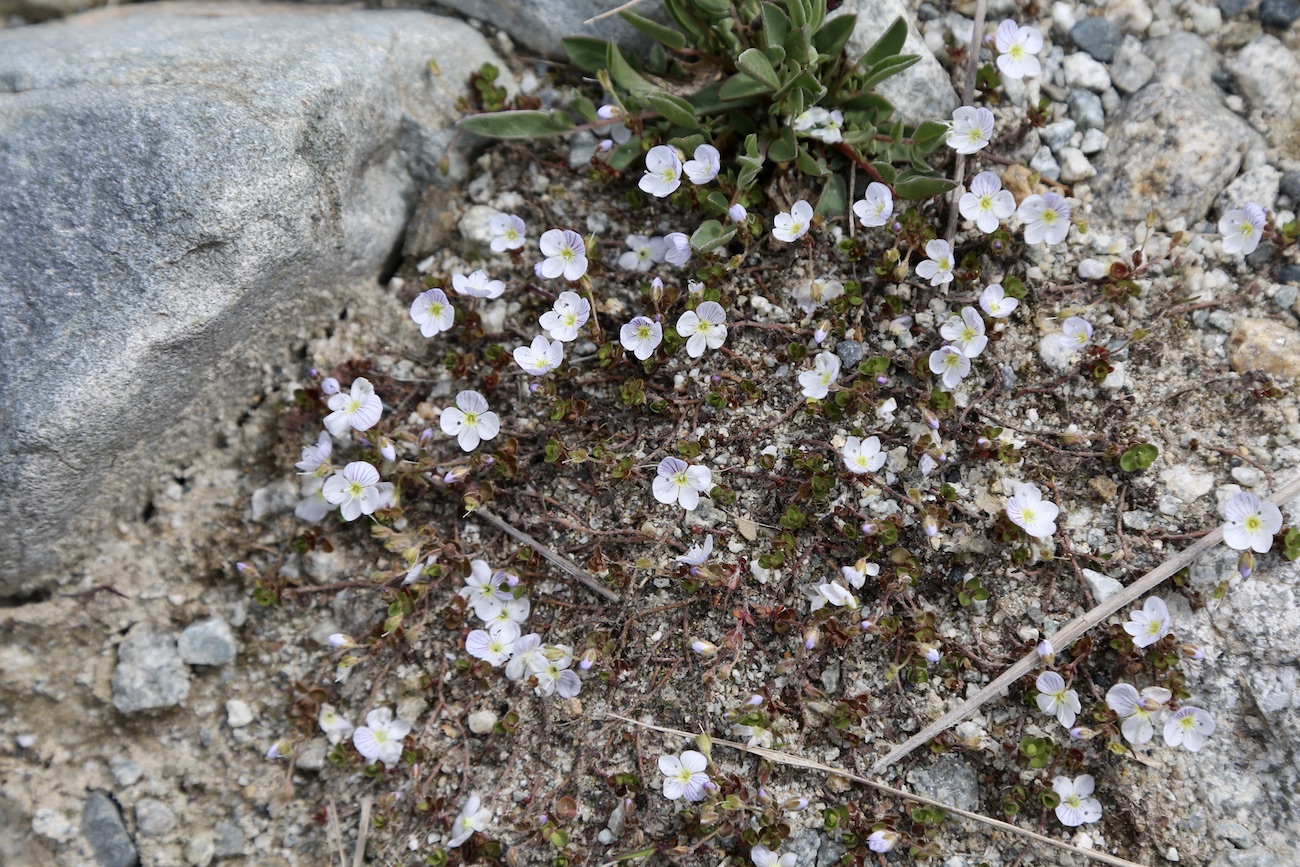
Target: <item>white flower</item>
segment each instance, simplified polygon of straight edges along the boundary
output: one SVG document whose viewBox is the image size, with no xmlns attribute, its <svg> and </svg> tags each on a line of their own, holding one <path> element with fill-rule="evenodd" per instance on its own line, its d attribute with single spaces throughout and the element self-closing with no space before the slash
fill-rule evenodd
<svg viewBox="0 0 1300 867">
<path fill-rule="evenodd" d="M 1018 483 L 1015 489 L 1015 494 L 1007 501 L 1007 513 L 1011 521 L 1021 528 L 1029 535 L 1036 538 L 1049 538 L 1056 532 L 1055 520 L 1059 513 L 1059 508 L 1053 503 L 1042 500 L 1042 495 L 1037 486 L 1031 483 Z"/>
<path fill-rule="evenodd" d="M 1172 694 L 1168 689 L 1157 687 L 1149 687 L 1143 690 L 1140 695 L 1135 687 L 1126 683 L 1120 683 L 1112 687 L 1106 694 L 1106 701 L 1111 710 L 1122 720 L 1121 731 L 1125 739 L 1131 744 L 1141 744 L 1150 741 L 1153 735 L 1153 721 L 1163 712 L 1168 701 L 1172 698 Z"/>
<path fill-rule="evenodd" d="M 716 350 L 724 344 L 727 335 L 726 312 L 719 303 L 712 301 L 703 301 L 693 310 L 686 311 L 680 316 L 676 325 L 676 330 L 681 337 L 687 338 L 686 347 L 690 358 L 699 358 L 707 348 Z"/>
<path fill-rule="evenodd" d="M 389 769 L 400 761 L 402 750 L 402 741 L 411 730 L 411 725 L 406 721 L 393 718 L 393 712 L 388 708 L 378 708 L 369 712 L 366 718 L 366 725 L 356 728 L 353 734 L 353 744 L 368 762 L 380 761 Z"/>
<path fill-rule="evenodd" d="M 964 218 L 975 222 L 980 231 L 986 234 L 992 233 L 998 228 L 1000 221 L 1009 218 L 1016 210 L 1015 198 L 1010 192 L 1002 189 L 1001 181 L 995 172 L 985 171 L 978 174 L 971 180 L 970 191 L 962 195 L 959 200 L 959 211 Z"/>
<path fill-rule="evenodd" d="M 719 174 L 721 166 L 720 161 L 720 153 L 714 146 L 707 144 L 701 144 L 694 150 L 694 158 L 685 162 L 682 167 L 692 184 L 699 185 L 707 184 Z"/>
<path fill-rule="evenodd" d="M 891 397 L 881 403 L 876 409 L 875 414 L 880 419 L 888 424 L 893 422 L 897 408 L 897 402 L 895 398 Z"/>
<path fill-rule="evenodd" d="M 521 635 L 518 626 L 511 621 L 507 627 L 494 624 L 495 628 L 490 631 L 479 629 L 471 631 L 466 638 L 466 650 L 471 656 L 486 661 L 495 668 L 506 663 L 514 651 L 514 645 Z"/>
<path fill-rule="evenodd" d="M 690 547 L 686 554 L 677 557 L 676 562 L 686 565 L 697 567 L 703 565 L 711 554 L 714 547 L 714 540 L 712 534 L 706 534 L 704 543 Z"/>
<path fill-rule="evenodd" d="M 453 274 L 452 278 L 453 288 L 457 294 L 480 298 L 494 299 L 498 298 L 504 293 L 505 285 L 501 280 L 491 280 L 485 270 L 480 269 L 472 272 L 467 276 L 459 274 Z"/>
<path fill-rule="evenodd" d="M 880 854 L 886 853 L 892 849 L 898 840 L 898 833 L 883 829 L 874 831 L 867 837 L 867 845 L 870 851 Z"/>
<path fill-rule="evenodd" d="M 626 241 L 629 250 L 620 255 L 618 264 L 621 268 L 643 272 L 648 272 L 654 264 L 664 261 L 666 246 L 663 238 L 636 234 L 627 236 Z"/>
<path fill-rule="evenodd" d="M 805 314 L 810 314 L 820 307 L 844 294 L 844 288 L 841 282 L 832 278 L 824 276 L 800 285 L 794 290 L 794 297 L 797 305 Z"/>
<path fill-rule="evenodd" d="M 847 589 L 835 581 L 821 583 L 816 586 L 814 592 L 808 594 L 812 603 L 812 610 L 816 611 L 827 603 L 851 610 L 856 610 L 861 606 L 856 597 Z"/>
<path fill-rule="evenodd" d="M 531 608 L 530 600 L 525 596 L 516 598 L 512 595 L 507 601 L 494 600 L 484 603 L 476 612 L 486 624 L 490 633 L 495 636 L 502 630 L 513 630 L 514 634 L 511 641 L 519 635 L 519 627 L 528 619 Z"/>
<path fill-rule="evenodd" d="M 849 436 L 846 440 L 842 449 L 842 453 L 847 469 L 854 474 L 861 474 L 877 471 L 883 467 L 887 459 L 887 455 L 881 451 L 880 439 L 874 435 L 864 440 L 854 436 Z"/>
<path fill-rule="evenodd" d="M 792 121 L 792 127 L 796 133 L 823 141 L 828 144 L 834 144 L 842 141 L 843 113 L 838 110 L 830 110 L 815 106 L 806 110 Z"/>
<path fill-rule="evenodd" d="M 687 288 L 689 294 L 694 295 L 702 292 L 705 288 L 704 283 L 694 279 L 688 278 Z"/>
<path fill-rule="evenodd" d="M 637 359 L 644 361 L 650 357 L 663 340 L 663 333 L 661 324 L 644 316 L 637 316 L 620 328 L 620 342 L 625 350 L 633 353 Z"/>
<path fill-rule="evenodd" d="M 538 273 L 546 279 L 553 279 L 562 275 L 567 281 L 577 281 L 586 273 L 588 266 L 585 243 L 579 234 L 571 230 L 552 229 L 542 234 L 539 240 L 539 248 L 546 258 L 538 265 Z"/>
<path fill-rule="evenodd" d="M 506 678 L 512 681 L 518 681 L 522 679 L 534 670 L 544 668 L 547 662 L 541 649 L 541 637 L 534 633 L 519 638 L 514 643 L 511 655 L 505 670 Z"/>
<path fill-rule="evenodd" d="M 841 370 L 841 362 L 838 356 L 832 352 L 822 351 L 815 356 L 813 370 L 805 371 L 799 374 L 798 380 L 802 388 L 802 393 L 805 398 L 816 399 L 825 399 L 831 386 L 838 381 Z"/>
<path fill-rule="evenodd" d="M 492 811 L 482 806 L 482 800 L 478 794 L 471 794 L 452 827 L 452 835 L 447 842 L 448 848 L 457 848 L 464 844 L 474 833 L 486 831 L 488 825 L 492 818 Z"/>
<path fill-rule="evenodd" d="M 323 419 L 325 427 L 334 436 L 341 437 L 351 429 L 365 431 L 377 423 L 382 413 L 382 402 L 367 379 L 358 377 L 352 384 L 349 394 L 338 393 L 329 398 L 328 407 L 333 411 Z"/>
<path fill-rule="evenodd" d="M 673 265 L 680 267 L 686 265 L 691 256 L 691 248 L 688 235 L 680 232 L 671 232 L 664 236 L 665 249 L 664 260 Z"/>
<path fill-rule="evenodd" d="M 610 136 L 615 143 L 621 144 L 629 140 L 633 131 L 627 124 L 629 117 L 626 111 L 617 105 L 606 104 L 599 107 L 596 112 L 598 117 L 605 120 L 610 120 L 615 122 L 596 127 L 597 131 L 603 132 L 608 131 Z"/>
<path fill-rule="evenodd" d="M 879 564 L 869 563 L 864 559 L 859 561 L 853 566 L 847 566 L 841 567 L 842 574 L 847 583 L 855 589 L 862 589 L 867 576 L 877 576 L 880 572 Z"/>
<path fill-rule="evenodd" d="M 996 31 L 995 42 L 998 52 L 997 64 L 1004 78 L 1018 80 L 1027 76 L 1032 77 L 1039 75 L 1042 66 L 1035 55 L 1043 48 L 1043 40 L 1039 31 L 1032 27 L 1018 25 L 1015 21 L 1007 19 L 1000 24 Z"/>
<path fill-rule="evenodd" d="M 327 465 L 332 453 L 332 439 L 327 431 L 322 431 L 319 435 L 315 445 L 304 446 L 301 451 L 301 459 L 294 465 L 304 474 L 314 473 L 323 466 Z"/>
<path fill-rule="evenodd" d="M 659 769 L 664 776 L 663 795 L 670 800 L 677 800 L 681 798 L 692 802 L 703 800 L 711 781 L 705 770 L 707 766 L 707 760 L 703 754 L 693 750 L 686 750 L 678 756 L 668 755 L 661 756 L 658 762 Z"/>
<path fill-rule="evenodd" d="M 813 216 L 812 206 L 806 200 L 798 200 L 791 207 L 791 211 L 779 213 L 774 219 L 773 235 L 778 240 L 789 243 L 803 237 L 809 230 Z"/>
<path fill-rule="evenodd" d="M 1090 343 L 1093 332 L 1093 327 L 1087 320 L 1077 316 L 1071 316 L 1063 323 L 1061 332 L 1049 336 L 1049 340 L 1054 344 L 1050 349 L 1054 354 L 1067 358 L 1087 347 Z"/>
<path fill-rule="evenodd" d="M 591 305 L 587 299 L 572 291 L 565 291 L 560 293 L 551 310 L 544 313 L 539 318 L 540 327 L 549 332 L 554 340 L 564 342 L 576 340 L 580 329 L 584 326 L 590 317 Z"/>
<path fill-rule="evenodd" d="M 1067 236 L 1070 224 L 1070 209 L 1065 199 L 1054 193 L 1050 192 L 1042 195 L 1035 194 L 1027 197 L 1022 201 L 1017 212 L 1020 220 L 1024 225 L 1024 237 L 1026 242 L 1030 244 L 1046 243 L 1051 246 L 1062 242 Z"/>
<path fill-rule="evenodd" d="M 680 187 L 683 165 L 676 149 L 665 145 L 660 145 L 651 148 L 645 156 L 646 171 L 639 183 L 640 189 L 656 197 L 663 198 L 669 196 Z"/>
<path fill-rule="evenodd" d="M 421 334 L 426 337 L 431 337 L 441 332 L 449 330 L 454 326 L 455 311 L 448 298 L 441 289 L 433 288 L 419 294 L 413 301 L 410 308 L 410 317 L 420 328 Z"/>
<path fill-rule="evenodd" d="M 652 484 L 652 490 L 656 501 L 665 504 L 678 504 L 687 511 L 693 511 L 698 505 L 700 494 L 709 492 L 712 487 L 712 475 L 710 469 L 704 466 L 690 464 L 678 458 L 666 457 L 657 466 L 657 475 Z"/>
<path fill-rule="evenodd" d="M 1232 549 L 1242 551 L 1251 549 L 1259 553 L 1267 553 L 1271 548 L 1274 536 L 1280 531 L 1283 521 L 1280 509 L 1273 503 L 1262 500 L 1255 494 L 1243 492 L 1235 495 L 1225 503 L 1224 512 L 1227 521 L 1223 531 L 1225 543 Z"/>
<path fill-rule="evenodd" d="M 1037 677 L 1036 686 L 1039 693 L 1035 699 L 1041 711 L 1050 715 L 1054 715 L 1061 724 L 1068 728 L 1072 726 L 1077 714 L 1081 712 L 1081 704 L 1076 690 L 1067 689 L 1064 679 L 1058 673 L 1051 671 L 1044 671 Z"/>
<path fill-rule="evenodd" d="M 1169 633 L 1171 626 L 1169 613 L 1166 605 L 1161 598 L 1152 596 L 1147 599 L 1142 610 L 1132 612 L 1129 621 L 1124 624 L 1124 631 L 1132 637 L 1134 645 L 1140 648 L 1145 648 L 1157 642 Z"/>
<path fill-rule="evenodd" d="M 323 496 L 324 479 L 316 476 L 312 476 L 304 480 L 301 492 L 302 498 L 295 508 L 294 513 L 299 519 L 315 523 L 322 521 L 332 510 L 332 506 Z"/>
<path fill-rule="evenodd" d="M 854 203 L 853 212 L 864 227 L 876 227 L 885 225 L 892 215 L 893 207 L 893 198 L 890 189 L 884 184 L 877 182 L 872 182 L 868 186 L 862 201 Z"/>
<path fill-rule="evenodd" d="M 331 704 L 321 704 L 318 718 L 319 726 L 331 744 L 336 745 L 343 741 L 352 737 L 354 732 L 354 726 L 345 715 L 341 714 Z"/>
<path fill-rule="evenodd" d="M 491 236 L 490 248 L 495 252 L 501 252 L 520 249 L 525 245 L 525 222 L 518 215 L 501 213 L 494 216 L 489 223 L 489 229 Z"/>
<path fill-rule="evenodd" d="M 1190 751 L 1197 752 L 1214 732 L 1216 725 L 1210 714 L 1203 710 L 1192 706 L 1184 706 L 1173 713 L 1165 723 L 1163 730 L 1164 739 L 1169 746 L 1184 746 Z"/>
<path fill-rule="evenodd" d="M 476 615 L 483 620 L 489 619 L 496 610 L 498 605 L 513 599 L 513 594 L 504 585 L 504 573 L 498 572 L 494 573 L 488 563 L 480 559 L 473 559 L 471 563 L 471 573 L 466 579 L 466 584 L 457 594 L 465 598 Z"/>
<path fill-rule="evenodd" d="M 341 515 L 345 521 L 352 521 L 363 514 L 370 515 L 380 507 L 380 477 L 378 471 L 367 462 L 350 462 L 342 470 L 337 472 L 323 483 L 321 494 L 328 503 L 340 506 Z"/>
<path fill-rule="evenodd" d="M 1263 209 L 1253 202 L 1248 202 L 1242 208 L 1226 212 L 1219 221 L 1218 228 L 1223 237 L 1223 248 L 1226 253 L 1247 255 L 1255 251 L 1263 234 L 1266 223 L 1266 215 Z"/>
<path fill-rule="evenodd" d="M 988 108 L 979 107 L 961 106 L 954 110 L 947 144 L 961 154 L 972 154 L 987 146 L 991 140 L 994 126 L 994 115 Z"/>
<path fill-rule="evenodd" d="M 981 354 L 988 342 L 983 319 L 975 309 L 969 306 L 961 308 L 960 316 L 953 314 L 941 327 L 940 334 L 968 358 L 974 359 Z"/>
<path fill-rule="evenodd" d="M 931 372 L 941 377 L 942 384 L 949 389 L 955 388 L 965 376 L 969 374 L 971 367 L 970 359 L 954 347 L 946 345 L 930 354 L 928 362 Z"/>
<path fill-rule="evenodd" d="M 1007 318 L 1017 307 L 1020 301 L 1013 297 L 1007 296 L 1001 284 L 991 284 L 982 291 L 979 300 L 980 307 L 992 318 Z"/>
<path fill-rule="evenodd" d="M 514 349 L 513 356 L 517 364 L 527 373 L 539 376 L 556 369 L 564 360 L 563 342 L 557 340 L 549 342 L 545 336 L 539 335 L 533 339 L 531 346 L 519 346 Z"/>
<path fill-rule="evenodd" d="M 1089 796 L 1094 792 L 1095 782 L 1093 776 L 1084 774 L 1072 780 L 1061 775 L 1053 780 L 1053 789 L 1060 798 L 1060 802 L 1055 811 L 1058 819 L 1063 825 L 1074 827 L 1087 823 L 1099 821 L 1102 815 L 1101 803 L 1096 799 Z"/>
<path fill-rule="evenodd" d="M 490 440 L 497 436 L 500 426 L 498 414 L 488 410 L 488 403 L 481 393 L 473 390 L 465 390 L 458 393 L 455 406 L 444 409 L 440 418 L 440 426 L 443 432 L 450 436 L 456 436 L 460 446 L 465 452 L 473 451 L 479 444 L 481 440 Z"/>
<path fill-rule="evenodd" d="M 783 855 L 779 855 L 760 843 L 753 847 L 750 854 L 752 862 L 756 867 L 794 867 L 797 861 L 797 854 L 792 852 Z"/>
<path fill-rule="evenodd" d="M 573 659 L 569 653 L 553 653 L 557 650 L 568 650 L 562 646 L 549 646 L 543 650 L 540 663 L 529 672 L 536 678 L 538 683 L 534 691 L 536 695 L 543 696 L 559 695 L 564 698 L 572 698 L 578 695 L 581 689 L 581 681 L 577 674 L 570 669 Z"/>
<path fill-rule="evenodd" d="M 936 239 L 926 243 L 927 258 L 916 265 L 916 274 L 923 279 L 929 279 L 932 286 L 936 286 L 953 281 L 953 252 L 948 242 L 941 239 Z"/>
</svg>

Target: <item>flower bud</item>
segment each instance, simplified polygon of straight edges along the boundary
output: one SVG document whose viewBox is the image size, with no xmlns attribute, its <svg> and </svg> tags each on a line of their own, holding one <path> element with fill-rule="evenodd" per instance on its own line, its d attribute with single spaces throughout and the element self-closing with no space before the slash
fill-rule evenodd
<svg viewBox="0 0 1300 867">
<path fill-rule="evenodd" d="M 1081 741 L 1085 741 L 1090 739 L 1096 735 L 1095 730 L 1085 727 L 1080 726 L 1069 729 L 1069 733 L 1072 740 Z"/>
<path fill-rule="evenodd" d="M 688 292 L 691 294 L 696 294 L 702 292 L 705 287 L 703 282 L 692 279 L 688 279 Z"/>
<path fill-rule="evenodd" d="M 1256 564 L 1256 558 L 1251 550 L 1247 549 L 1242 552 L 1239 558 L 1237 568 L 1239 573 L 1242 578 L 1249 578 L 1253 572 Z"/>
<path fill-rule="evenodd" d="M 606 138 L 597 143 L 597 148 L 600 153 L 607 153 L 612 150 L 615 145 L 614 140 Z"/>
<path fill-rule="evenodd" d="M 728 210 L 728 215 L 732 221 L 739 224 L 744 222 L 747 218 L 747 211 L 740 203 L 733 203 Z"/>
<path fill-rule="evenodd" d="M 810 802 L 807 798 L 793 797 L 784 801 L 783 808 L 785 811 L 798 812 L 808 808 Z"/>
<path fill-rule="evenodd" d="M 933 515 L 927 514 L 922 518 L 922 526 L 927 538 L 932 538 L 936 536 L 938 531 L 937 521 Z"/>
<path fill-rule="evenodd" d="M 464 480 L 470 474 L 470 468 L 467 466 L 461 466 L 448 471 L 444 476 L 444 483 L 449 485 L 456 484 Z"/>
<path fill-rule="evenodd" d="M 821 345 L 829 334 L 831 323 L 825 321 L 820 323 L 814 333 L 813 338 L 815 344 Z"/>
<path fill-rule="evenodd" d="M 888 384 L 889 380 L 887 376 L 883 373 L 876 376 L 876 383 L 883 386 Z"/>
<path fill-rule="evenodd" d="M 502 577 L 502 580 L 507 587 L 513 589 L 519 585 L 521 580 L 517 574 L 510 571 L 503 570 L 499 573 Z"/>
<path fill-rule="evenodd" d="M 1047 665 L 1051 665 L 1054 661 L 1055 651 L 1052 644 L 1048 639 L 1043 639 L 1037 647 L 1037 653 L 1040 659 Z"/>
<path fill-rule="evenodd" d="M 706 732 L 701 732 L 695 739 L 696 744 L 702 754 L 707 758 L 711 758 L 711 752 L 712 740 L 710 735 Z"/>
<path fill-rule="evenodd" d="M 579 662 L 579 668 L 584 671 L 590 670 L 594 665 L 597 659 L 597 651 L 593 648 L 588 648 L 581 656 Z"/>
<path fill-rule="evenodd" d="M 876 532 L 876 525 L 872 522 L 864 522 L 860 528 L 863 534 L 871 535 Z"/>
<path fill-rule="evenodd" d="M 397 456 L 394 443 L 387 436 L 380 436 L 378 439 L 378 444 L 381 455 L 388 461 L 395 461 Z"/>
<path fill-rule="evenodd" d="M 872 635 L 877 635 L 879 631 L 873 620 L 867 619 L 860 622 L 859 627 L 865 633 Z"/>
<path fill-rule="evenodd" d="M 337 666 L 339 670 L 349 669 L 359 663 L 360 659 L 356 656 L 348 655 L 340 660 Z"/>
<path fill-rule="evenodd" d="M 1180 649 L 1184 656 L 1190 659 L 1199 661 L 1205 659 L 1205 654 L 1203 650 L 1192 645 L 1183 645 Z"/>
<path fill-rule="evenodd" d="M 938 417 L 931 411 L 923 408 L 922 412 L 923 418 L 927 426 L 932 430 L 936 431 L 939 429 L 940 423 Z"/>
<path fill-rule="evenodd" d="M 324 395 L 333 395 L 338 393 L 340 388 L 338 380 L 332 377 L 327 377 L 321 381 L 321 390 Z"/>
<path fill-rule="evenodd" d="M 355 642 L 349 635 L 342 633 L 336 633 L 329 635 L 327 641 L 332 647 L 346 649 L 355 646 Z"/>
<path fill-rule="evenodd" d="M 692 651 L 699 655 L 707 657 L 714 655 L 718 652 L 718 647 L 714 644 L 708 641 L 697 639 L 690 644 Z"/>
<path fill-rule="evenodd" d="M 746 700 L 745 704 L 752 707 L 756 707 L 761 706 L 764 702 L 764 697 L 760 694 L 753 694 Z"/>
<path fill-rule="evenodd" d="M 539 261 L 534 264 L 534 268 L 535 276 L 540 279 L 544 279 L 543 270 L 543 261 Z"/>
<path fill-rule="evenodd" d="M 272 744 L 266 754 L 266 759 L 275 760 L 286 758 L 291 755 L 293 751 L 292 747 L 287 741 L 279 740 Z"/>
<path fill-rule="evenodd" d="M 818 645 L 820 637 L 819 630 L 815 627 L 809 627 L 804 633 L 804 645 L 806 650 L 812 650 Z"/>
<path fill-rule="evenodd" d="M 923 657 L 930 663 L 937 663 L 941 658 L 941 654 L 939 648 L 932 643 L 928 643 L 919 644 L 919 649 Z"/>
<path fill-rule="evenodd" d="M 434 437 L 434 432 L 432 428 L 424 428 L 419 435 L 418 441 L 421 446 L 427 445 Z"/>
<path fill-rule="evenodd" d="M 650 296 L 653 303 L 657 305 L 662 301 L 664 286 L 662 279 L 656 276 L 651 283 L 651 289 Z"/>
<path fill-rule="evenodd" d="M 611 104 L 604 104 L 599 107 L 596 112 L 598 118 L 605 120 L 611 120 L 620 115 L 620 110 L 618 106 Z"/>
</svg>

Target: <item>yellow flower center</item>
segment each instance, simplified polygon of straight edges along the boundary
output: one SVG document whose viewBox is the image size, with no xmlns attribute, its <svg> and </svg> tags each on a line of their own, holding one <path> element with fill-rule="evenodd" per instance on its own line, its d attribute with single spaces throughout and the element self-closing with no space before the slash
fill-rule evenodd
<svg viewBox="0 0 1300 867">
<path fill-rule="evenodd" d="M 642 325 L 636 328 L 635 333 L 638 340 L 645 341 L 651 339 L 652 332 L 650 326 Z"/>
<path fill-rule="evenodd" d="M 980 198 L 979 203 L 979 209 L 985 211 L 992 210 L 993 204 L 992 196 L 986 195 Z"/>
<path fill-rule="evenodd" d="M 464 425 L 468 427 L 473 427 L 477 426 L 479 419 L 478 414 L 474 412 L 466 412 L 464 415 Z"/>
<path fill-rule="evenodd" d="M 1058 217 L 1057 213 L 1053 210 L 1047 209 L 1042 212 L 1041 217 L 1042 222 L 1050 226 L 1054 224 Z"/>
<path fill-rule="evenodd" d="M 570 312 L 562 315 L 561 319 L 564 325 L 568 327 L 576 327 L 577 318 L 575 313 Z"/>
<path fill-rule="evenodd" d="M 1007 54 L 1017 61 L 1022 60 L 1025 52 L 1023 46 L 1019 42 L 1013 43 Z"/>
<path fill-rule="evenodd" d="M 353 498 L 361 497 L 365 490 L 364 486 L 354 481 L 348 481 L 348 495 Z"/>
<path fill-rule="evenodd" d="M 1024 507 L 1021 509 L 1022 519 L 1026 524 L 1032 524 L 1037 521 L 1036 514 L 1032 507 Z"/>
<path fill-rule="evenodd" d="M 1260 531 L 1262 528 L 1262 521 L 1258 515 L 1249 515 L 1244 522 L 1245 529 L 1249 532 L 1254 533 Z"/>
<path fill-rule="evenodd" d="M 440 303 L 434 302 L 429 305 L 429 313 L 434 317 L 440 317 L 444 309 L 444 305 Z"/>
</svg>

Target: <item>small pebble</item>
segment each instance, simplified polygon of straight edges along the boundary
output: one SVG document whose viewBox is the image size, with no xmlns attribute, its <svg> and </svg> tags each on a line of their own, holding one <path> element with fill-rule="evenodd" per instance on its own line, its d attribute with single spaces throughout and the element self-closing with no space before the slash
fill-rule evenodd
<svg viewBox="0 0 1300 867">
<path fill-rule="evenodd" d="M 471 732 L 480 735 L 486 735 L 491 733 L 498 720 L 496 713 L 490 710 L 479 710 L 468 715 L 468 726 Z"/>
<path fill-rule="evenodd" d="M 1070 29 L 1070 37 L 1076 46 L 1096 60 L 1108 63 L 1114 60 L 1116 52 L 1120 45 L 1123 35 L 1118 26 L 1107 18 L 1095 17 L 1081 20 Z"/>
<path fill-rule="evenodd" d="M 1262 0 L 1259 9 L 1260 21 L 1264 26 L 1282 29 L 1286 29 L 1300 17 L 1300 2 L 1296 0 Z"/>
<path fill-rule="evenodd" d="M 1265 476 L 1263 472 L 1253 466 L 1245 465 L 1232 468 L 1231 473 L 1234 480 L 1246 487 L 1257 487 L 1265 481 Z"/>
<path fill-rule="evenodd" d="M 1080 88 L 1071 89 L 1068 99 L 1070 115 L 1074 118 L 1080 129 L 1086 130 L 1103 127 L 1105 122 L 1105 116 L 1101 98 L 1096 93 Z"/>
<path fill-rule="evenodd" d="M 253 713 L 248 704 L 240 700 L 230 700 L 225 703 L 227 714 L 227 721 L 231 728 L 241 728 L 250 724 L 254 718 Z"/>
<path fill-rule="evenodd" d="M 1281 282 L 1300 286 L 1300 264 L 1288 264 L 1281 267 L 1278 272 L 1278 278 Z M 1292 303 L 1294 305 L 1294 296 L 1290 296 L 1293 298 Z M 1281 296 L 1281 289 L 1277 295 Z"/>
</svg>

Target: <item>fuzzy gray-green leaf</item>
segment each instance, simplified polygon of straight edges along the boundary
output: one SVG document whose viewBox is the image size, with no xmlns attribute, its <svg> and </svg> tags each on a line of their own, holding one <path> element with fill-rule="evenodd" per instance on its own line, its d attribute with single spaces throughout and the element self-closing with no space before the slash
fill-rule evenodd
<svg viewBox="0 0 1300 867">
<path fill-rule="evenodd" d="M 512 139 L 535 138 L 563 134 L 572 129 L 573 123 L 567 114 L 557 111 L 514 110 L 471 115 L 460 120 L 457 126 L 464 131 L 491 138 Z"/>
</svg>

